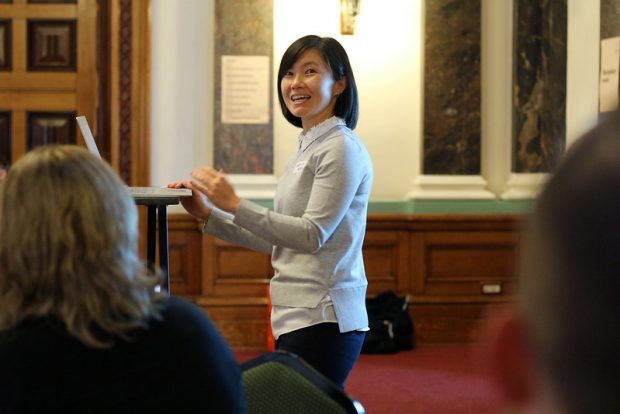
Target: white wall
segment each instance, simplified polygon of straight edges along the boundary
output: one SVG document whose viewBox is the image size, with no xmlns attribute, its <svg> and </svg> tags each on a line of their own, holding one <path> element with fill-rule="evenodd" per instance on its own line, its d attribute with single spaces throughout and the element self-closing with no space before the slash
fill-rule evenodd
<svg viewBox="0 0 620 414">
<path fill-rule="evenodd" d="M 420 55 L 421 49 L 420 0 L 391 0 L 388 7 L 387 2 L 367 0 L 361 2 L 361 13 L 357 19 L 355 35 L 339 35 L 340 27 L 339 0 L 314 0 L 310 8 L 306 0 L 274 0 L 274 33 L 275 75 L 280 58 L 289 44 L 303 35 L 312 34 L 334 37 L 342 43 L 348 54 L 353 68 L 360 96 L 360 117 L 356 131 L 366 145 L 374 162 L 375 172 L 375 181 L 372 195 L 373 199 L 403 199 L 419 166 L 413 159 L 420 145 L 421 123 L 421 78 Z M 274 132 L 276 144 L 276 175 L 283 170 L 287 155 L 294 150 L 298 132 L 281 116 L 276 116 Z"/>
<path fill-rule="evenodd" d="M 423 89 L 422 84 L 422 58 L 423 0 L 362 0 L 355 35 L 340 36 L 339 0 L 274 0 L 274 78 L 282 54 L 288 45 L 300 36 L 311 33 L 334 37 L 342 43 L 349 54 L 360 93 L 360 119 L 356 131 L 368 147 L 375 166 L 375 180 L 371 200 L 404 200 L 410 192 L 420 169 Z M 213 119 L 213 40 L 214 0 L 152 0 L 152 99 L 151 144 L 152 184 L 157 185 L 184 178 L 192 167 L 210 163 Z M 498 195 L 506 188 L 510 175 L 510 133 L 511 59 L 511 1 L 483 0 L 483 29 L 494 33 L 483 33 L 482 61 L 483 97 L 482 140 L 482 173 L 490 191 Z M 569 0 L 567 130 L 569 143 L 593 123 L 597 114 L 599 5 L 596 1 Z M 274 173 L 279 176 L 289 155 L 295 150 L 298 131 L 283 119 L 274 93 Z"/>
<path fill-rule="evenodd" d="M 594 125 L 598 117 L 599 95 L 600 25 L 600 1 L 568 0 L 568 26 L 567 41 L 568 45 L 567 58 L 567 105 L 566 109 L 567 145 L 571 144 L 585 132 Z"/>
<path fill-rule="evenodd" d="M 151 24 L 152 30 L 151 47 L 152 59 L 151 84 L 151 184 L 161 185 L 174 181 L 188 178 L 188 173 L 192 167 L 209 163 L 212 159 L 213 101 L 213 0 L 151 0 Z"/>
</svg>

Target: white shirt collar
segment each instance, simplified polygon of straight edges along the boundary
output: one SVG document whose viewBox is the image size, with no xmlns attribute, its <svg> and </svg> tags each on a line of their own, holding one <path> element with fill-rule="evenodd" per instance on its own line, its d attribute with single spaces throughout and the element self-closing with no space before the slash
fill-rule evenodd
<svg viewBox="0 0 620 414">
<path fill-rule="evenodd" d="M 314 126 L 305 133 L 303 131 L 298 135 L 299 149 L 300 151 L 304 151 L 317 139 L 336 126 L 340 125 L 344 126 L 346 124 L 344 120 L 335 116 L 329 118 Z"/>
</svg>

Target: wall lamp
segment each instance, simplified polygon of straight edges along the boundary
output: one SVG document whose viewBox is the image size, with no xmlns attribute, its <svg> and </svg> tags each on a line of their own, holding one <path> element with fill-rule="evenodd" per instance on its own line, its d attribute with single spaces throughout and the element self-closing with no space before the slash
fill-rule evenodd
<svg viewBox="0 0 620 414">
<path fill-rule="evenodd" d="M 350 35 L 354 34 L 356 17 L 358 16 L 360 10 L 360 6 L 361 0 L 340 0 L 340 4 L 341 10 L 340 14 L 341 16 L 341 34 L 346 35 Z"/>
</svg>

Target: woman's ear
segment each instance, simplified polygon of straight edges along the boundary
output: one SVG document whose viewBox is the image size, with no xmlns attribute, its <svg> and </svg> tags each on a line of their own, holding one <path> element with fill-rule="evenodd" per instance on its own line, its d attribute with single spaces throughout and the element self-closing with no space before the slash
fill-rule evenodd
<svg viewBox="0 0 620 414">
<path fill-rule="evenodd" d="M 347 82 L 346 76 L 343 76 L 343 77 L 336 81 L 335 82 L 333 88 L 333 96 L 336 97 L 343 93 L 346 90 Z"/>
</svg>

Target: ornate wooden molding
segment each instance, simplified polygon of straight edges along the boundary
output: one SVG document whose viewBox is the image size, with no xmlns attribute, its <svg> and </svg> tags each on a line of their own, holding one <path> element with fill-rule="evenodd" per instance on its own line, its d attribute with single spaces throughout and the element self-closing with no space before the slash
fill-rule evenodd
<svg viewBox="0 0 620 414">
<path fill-rule="evenodd" d="M 131 138 L 132 112 L 132 6 L 132 0 L 120 0 L 120 32 L 119 41 L 120 45 L 119 50 L 119 101 L 118 105 L 119 109 L 119 173 L 126 183 L 131 184 L 132 180 Z"/>
</svg>

